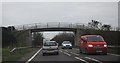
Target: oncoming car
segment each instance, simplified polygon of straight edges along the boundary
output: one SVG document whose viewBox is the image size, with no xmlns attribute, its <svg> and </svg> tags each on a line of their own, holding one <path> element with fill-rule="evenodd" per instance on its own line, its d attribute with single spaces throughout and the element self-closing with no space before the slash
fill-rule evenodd
<svg viewBox="0 0 120 63">
<path fill-rule="evenodd" d="M 80 41 L 80 49 L 79 47 L 80 53 L 84 53 L 89 54 L 96 53 L 105 54 L 106 56 L 107 52 L 107 44 L 104 40 L 102 36 L 98 35 L 84 35 L 86 36 L 81 36 Z"/>
<path fill-rule="evenodd" d="M 57 54 L 58 55 L 59 54 L 58 43 L 55 41 L 47 41 L 43 44 L 42 51 L 43 56 L 46 54 Z"/>
<path fill-rule="evenodd" d="M 72 45 L 70 41 L 63 41 L 62 45 L 62 49 L 66 48 L 71 49 L 72 49 Z"/>
</svg>

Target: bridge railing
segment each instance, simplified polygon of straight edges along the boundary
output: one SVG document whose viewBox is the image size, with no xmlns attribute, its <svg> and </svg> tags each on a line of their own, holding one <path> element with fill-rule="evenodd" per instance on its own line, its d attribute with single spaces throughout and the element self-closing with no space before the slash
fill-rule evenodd
<svg viewBox="0 0 120 63">
<path fill-rule="evenodd" d="M 15 27 L 17 30 L 28 30 L 28 29 L 37 29 L 37 28 L 81 28 L 81 29 L 95 29 L 95 28 L 92 28 L 91 26 L 88 26 L 88 24 L 82 24 L 82 23 L 69 23 L 69 22 L 48 22 L 48 23 L 34 23 L 34 24 L 25 24 L 25 25 L 19 25 L 19 26 L 15 26 Z M 112 27 L 111 31 L 117 31 L 118 29 L 117 27 Z M 119 29 L 120 29 L 120 28 Z M 97 30 L 97 29 L 96 29 Z M 98 30 L 99 30 L 99 29 Z"/>
<path fill-rule="evenodd" d="M 86 28 L 84 27 L 88 28 L 87 27 L 85 24 L 79 23 L 74 23 L 60 22 L 50 22 L 46 23 L 39 23 L 29 24 L 17 26 L 14 27 L 18 30 L 26 30 L 30 29 L 43 28 Z"/>
</svg>

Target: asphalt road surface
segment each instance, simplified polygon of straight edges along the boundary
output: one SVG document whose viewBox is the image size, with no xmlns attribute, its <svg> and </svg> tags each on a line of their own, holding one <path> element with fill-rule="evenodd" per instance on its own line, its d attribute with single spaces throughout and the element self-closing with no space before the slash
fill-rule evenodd
<svg viewBox="0 0 120 63">
<path fill-rule="evenodd" d="M 79 54 L 79 49 L 75 48 L 71 49 L 61 49 L 60 47 L 59 51 L 59 55 L 54 55 L 52 54 L 43 56 L 42 53 L 41 48 L 32 56 L 30 56 L 32 57 L 25 62 L 27 63 L 38 62 L 38 63 L 42 62 L 40 63 L 45 62 L 49 62 L 49 63 L 54 61 L 55 63 L 55 61 L 58 62 L 63 62 L 61 63 L 66 62 L 67 63 L 67 62 L 71 63 L 69 62 L 76 63 L 74 62 L 83 63 L 114 63 L 120 61 L 120 59 L 119 61 L 120 55 L 116 55 L 110 54 L 109 53 L 106 55 L 102 55 L 96 54 L 88 55 L 80 53 Z"/>
</svg>

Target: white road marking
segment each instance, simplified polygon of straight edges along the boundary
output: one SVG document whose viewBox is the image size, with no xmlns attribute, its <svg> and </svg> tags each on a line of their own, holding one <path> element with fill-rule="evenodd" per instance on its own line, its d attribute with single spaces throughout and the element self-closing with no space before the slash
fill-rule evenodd
<svg viewBox="0 0 120 63">
<path fill-rule="evenodd" d="M 85 60 L 78 57 L 73 57 L 75 58 L 86 63 L 90 63 Z"/>
<path fill-rule="evenodd" d="M 107 54 L 115 56 L 120 56 L 120 55 L 116 54 L 108 53 Z"/>
<path fill-rule="evenodd" d="M 79 54 L 71 52 L 69 53 L 79 56 Z"/>
<path fill-rule="evenodd" d="M 26 62 L 24 63 L 29 63 L 34 57 L 35 59 L 35 57 L 42 49 L 41 47 L 30 59 Z"/>
<path fill-rule="evenodd" d="M 75 50 L 80 50 L 78 49 L 77 49 Z"/>
<path fill-rule="evenodd" d="M 72 49 L 78 50 L 80 49 L 74 48 Z"/>
<path fill-rule="evenodd" d="M 71 56 L 71 55 L 65 52 L 63 53 L 69 56 Z"/>
<path fill-rule="evenodd" d="M 102 63 L 104 63 L 100 61 L 93 58 L 88 57 L 84 57 L 86 58 L 97 62 Z"/>
<path fill-rule="evenodd" d="M 64 51 L 69 52 L 67 50 Z"/>
<path fill-rule="evenodd" d="M 62 52 L 62 50 L 58 50 L 61 52 Z"/>
<path fill-rule="evenodd" d="M 79 56 L 79 54 L 75 53 L 72 54 Z"/>
</svg>

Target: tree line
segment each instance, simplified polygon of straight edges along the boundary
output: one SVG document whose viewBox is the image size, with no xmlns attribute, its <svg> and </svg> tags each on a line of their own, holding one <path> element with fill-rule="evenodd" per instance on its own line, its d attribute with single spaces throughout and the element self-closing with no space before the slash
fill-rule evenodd
<svg viewBox="0 0 120 63">
<path fill-rule="evenodd" d="M 13 27 L 1 27 L 2 29 L 2 47 L 8 47 L 11 46 L 9 45 L 14 46 L 17 42 L 16 38 L 12 32 L 11 29 L 15 30 L 16 29 L 12 26 Z"/>
<path fill-rule="evenodd" d="M 43 38 L 44 40 L 43 35 L 42 33 L 35 32 L 33 33 L 32 46 L 34 47 L 41 46 L 43 43 Z"/>
<path fill-rule="evenodd" d="M 53 38 L 51 40 L 55 41 L 59 43 L 59 45 L 61 45 L 63 41 L 70 41 L 74 46 L 74 34 L 73 33 L 69 33 L 63 32 L 65 33 L 60 33 Z"/>
<path fill-rule="evenodd" d="M 1 27 L 2 31 L 2 36 L 1 34 L 2 38 L 2 47 L 4 48 L 5 47 L 9 47 L 7 48 L 12 47 L 19 47 L 28 46 L 26 41 L 28 41 L 28 37 L 29 37 L 28 33 L 25 32 L 27 31 L 17 31 L 14 26 L 10 26 L 8 27 Z M 32 46 L 34 47 L 40 45 L 42 45 L 42 42 L 43 38 L 41 33 L 34 33 L 32 39 L 35 39 L 33 40 L 32 41 Z"/>
<path fill-rule="evenodd" d="M 91 20 L 91 22 L 88 22 L 88 26 L 94 29 L 101 30 L 110 31 L 112 28 L 113 27 L 109 24 L 104 24 L 96 20 Z M 118 29 L 115 31 L 120 31 L 120 28 L 119 27 L 115 28 Z"/>
</svg>

